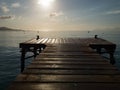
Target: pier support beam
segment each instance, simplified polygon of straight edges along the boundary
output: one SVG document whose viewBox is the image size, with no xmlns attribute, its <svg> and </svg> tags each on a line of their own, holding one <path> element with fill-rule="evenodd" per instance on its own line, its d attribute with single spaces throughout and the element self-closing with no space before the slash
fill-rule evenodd
<svg viewBox="0 0 120 90">
<path fill-rule="evenodd" d="M 114 44 L 109 44 L 111 45 L 105 44 L 101 45 L 103 44 L 89 44 L 89 45 L 92 49 L 96 49 L 96 50 L 100 55 L 102 53 L 101 49 L 104 48 L 106 52 L 103 53 L 108 53 L 110 57 L 108 58 L 110 58 L 110 62 L 111 64 L 115 64 L 115 60 L 114 55 L 116 47 L 116 45 Z"/>
<path fill-rule="evenodd" d="M 26 55 L 25 49 L 22 49 L 21 52 L 21 71 L 22 73 L 25 67 L 25 53 Z"/>
<path fill-rule="evenodd" d="M 20 43 L 21 53 L 21 72 L 23 72 L 25 67 L 25 59 L 27 59 L 33 57 L 35 58 L 41 51 L 41 48 L 45 49 L 44 48 L 47 46 L 43 44 L 36 44 L 24 43 Z M 33 52 L 34 55 L 33 56 L 25 57 L 25 56 L 27 52 Z"/>
<path fill-rule="evenodd" d="M 115 64 L 115 62 L 114 53 L 110 52 L 112 53 L 109 53 L 110 57 L 110 62 L 111 64 Z"/>
</svg>

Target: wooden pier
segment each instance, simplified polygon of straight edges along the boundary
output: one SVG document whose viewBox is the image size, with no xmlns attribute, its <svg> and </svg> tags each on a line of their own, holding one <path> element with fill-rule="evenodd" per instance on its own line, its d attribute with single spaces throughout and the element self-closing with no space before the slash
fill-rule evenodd
<svg viewBox="0 0 120 90">
<path fill-rule="evenodd" d="M 110 42 L 103 39 L 97 38 L 41 38 L 39 39 L 34 39 L 21 43 L 20 42 L 21 54 L 21 74 L 17 76 L 16 80 L 12 83 L 8 89 L 9 90 L 119 90 L 120 88 L 120 72 L 113 64 L 115 63 L 114 56 L 115 48 L 116 50 L 116 45 Z M 31 64 L 26 67 L 25 66 L 25 59 L 26 59 L 25 55 L 28 51 L 33 52 L 35 58 L 31 63 Z M 107 53 L 110 55 L 110 59 L 103 58 L 101 55 L 103 53 Z"/>
</svg>

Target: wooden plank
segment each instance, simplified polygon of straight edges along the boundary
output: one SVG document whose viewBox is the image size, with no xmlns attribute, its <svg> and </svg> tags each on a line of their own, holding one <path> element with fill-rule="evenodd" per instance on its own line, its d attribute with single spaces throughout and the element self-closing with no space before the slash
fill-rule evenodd
<svg viewBox="0 0 120 90">
<path fill-rule="evenodd" d="M 83 56 L 81 55 L 87 56 L 91 56 L 89 55 L 93 56 L 97 56 L 96 57 L 98 56 L 99 58 L 100 55 L 96 53 L 92 53 L 80 52 L 56 52 L 52 53 L 53 52 L 49 53 L 41 53 L 40 56 L 58 56 L 56 55 L 61 56 L 79 56 L 77 55 Z"/>
<path fill-rule="evenodd" d="M 40 43 L 46 43 L 48 39 L 47 37 L 46 39 L 43 39 L 45 40 Z"/>
<path fill-rule="evenodd" d="M 58 43 L 58 38 L 57 40 L 56 38 L 54 43 Z"/>
<path fill-rule="evenodd" d="M 94 58 L 90 57 L 92 58 L 86 58 L 88 57 L 84 58 L 73 58 L 75 57 L 69 58 L 64 58 L 66 57 L 60 58 L 46 58 L 48 57 L 42 58 L 38 57 L 34 59 L 37 61 L 60 61 L 58 60 L 63 61 L 72 61 L 77 62 L 78 61 L 85 62 L 89 61 L 90 62 L 94 61 L 95 62 L 108 62 L 108 59 L 98 57 Z"/>
<path fill-rule="evenodd" d="M 94 53 L 96 52 L 90 49 L 82 49 L 78 48 L 68 49 L 64 47 L 62 47 L 66 49 L 56 49 L 56 47 L 51 47 L 53 48 L 49 47 L 46 47 L 46 49 L 44 51 L 48 52 L 49 50 L 49 52 L 52 51 L 65 52 L 94 52 Z M 71 48 L 71 47 L 70 46 L 70 48 Z"/>
<path fill-rule="evenodd" d="M 110 67 L 112 66 L 108 64 L 109 65 L 97 65 L 99 64 L 95 65 L 69 65 L 65 64 L 67 65 L 63 64 L 64 65 L 60 64 L 62 65 L 54 64 L 49 65 L 51 64 L 45 65 L 40 64 L 42 65 L 40 65 L 32 64 L 28 66 L 28 68 L 35 69 L 64 69 L 73 70 L 71 69 L 75 70 L 73 69 L 78 70 L 83 70 L 81 69 L 85 70 L 86 69 L 91 70 L 96 69 L 97 70 L 110 69 L 115 69 L 114 67 Z"/>
<path fill-rule="evenodd" d="M 84 58 L 82 59 L 87 58 L 100 58 L 100 56 L 92 55 L 73 55 L 75 56 L 71 55 L 40 55 L 35 58 Z"/>
<path fill-rule="evenodd" d="M 15 82 L 33 82 L 37 83 L 35 82 L 42 83 L 86 83 L 84 82 L 89 83 L 87 82 L 91 83 L 93 82 L 100 83 L 120 83 L 120 75 L 114 75 L 116 76 L 110 75 L 38 75 L 28 74 L 30 75 L 26 74 L 22 74 L 20 75 L 16 78 Z"/>
<path fill-rule="evenodd" d="M 81 39 L 81 38 L 75 38 L 74 40 L 73 38 L 59 38 L 59 39 L 56 38 L 56 39 L 53 38 L 48 38 L 50 39 L 53 40 L 52 42 L 54 45 L 55 43 L 73 43 L 73 44 L 81 44 L 81 45 L 87 45 L 87 44 L 98 44 L 99 43 L 105 45 L 107 44 L 110 45 L 114 43 L 110 42 L 100 38 L 97 39 L 94 39 L 94 38 L 83 38 Z M 35 43 L 35 42 L 39 42 L 40 41 L 40 42 L 46 40 L 46 38 L 42 38 L 37 40 L 36 39 L 32 39 L 25 42 L 24 43 Z M 42 42 L 43 44 L 44 42 Z M 54 43 L 53 42 L 54 41 Z M 41 41 L 40 40 L 41 40 Z M 55 40 L 55 41 L 54 40 Z M 50 43 L 51 43 L 51 42 Z"/>
<path fill-rule="evenodd" d="M 78 62 L 72 61 L 34 61 L 30 64 L 41 64 L 39 65 L 44 64 L 55 64 L 59 65 L 57 64 L 62 65 L 108 65 L 108 62 L 92 62 L 88 61 L 90 62 L 86 62 L 76 61 Z M 112 66 L 112 65 L 111 64 L 111 66 Z"/>
<path fill-rule="evenodd" d="M 13 83 L 9 88 L 9 90 L 119 90 L 120 86 L 120 83 Z"/>
<path fill-rule="evenodd" d="M 104 68 L 100 70 L 101 69 L 97 69 L 89 70 L 86 69 L 82 70 L 84 69 L 79 70 L 71 69 L 73 70 L 65 69 L 53 69 L 47 68 L 49 69 L 28 69 L 24 70 L 23 74 L 30 74 L 43 75 L 47 75 L 45 74 L 52 75 L 119 75 L 120 73 L 119 71 L 114 69 L 110 69 Z"/>
<path fill-rule="evenodd" d="M 42 43 L 40 42 L 44 41 L 44 38 L 40 39 L 37 41 L 37 44 Z"/>
<path fill-rule="evenodd" d="M 52 39 L 47 39 L 49 40 L 45 43 L 49 43 L 47 44 L 51 43 Z"/>
</svg>

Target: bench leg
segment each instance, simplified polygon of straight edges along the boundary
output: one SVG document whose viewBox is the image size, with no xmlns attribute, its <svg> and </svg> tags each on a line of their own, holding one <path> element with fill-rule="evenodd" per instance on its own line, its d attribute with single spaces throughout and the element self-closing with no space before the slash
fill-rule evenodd
<svg viewBox="0 0 120 90">
<path fill-rule="evenodd" d="M 114 53 L 109 53 L 110 55 L 110 62 L 111 64 L 115 64 L 115 62 Z"/>
<path fill-rule="evenodd" d="M 21 71 L 22 73 L 25 67 L 25 51 L 26 50 L 22 49 L 21 56 Z"/>
</svg>

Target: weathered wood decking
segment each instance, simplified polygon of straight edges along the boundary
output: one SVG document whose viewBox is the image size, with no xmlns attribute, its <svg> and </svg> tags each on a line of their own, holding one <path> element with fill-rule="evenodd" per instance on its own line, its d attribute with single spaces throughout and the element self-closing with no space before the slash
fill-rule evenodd
<svg viewBox="0 0 120 90">
<path fill-rule="evenodd" d="M 23 68 L 21 68 L 23 72 L 19 75 L 18 75 L 16 79 L 13 83 L 9 88 L 9 90 L 119 90 L 120 88 L 120 72 L 117 70 L 118 69 L 111 64 L 110 65 L 109 60 L 108 60 L 104 58 L 100 55 L 102 47 L 106 52 L 110 54 L 110 62 L 114 64 L 114 59 L 113 55 L 116 47 L 116 45 L 112 43 L 102 39 L 86 38 L 66 38 L 56 39 L 42 38 L 37 40 L 34 39 L 20 44 L 20 48 L 22 48 L 22 53 L 23 51 L 21 62 L 22 60 L 21 67 Z M 26 51 L 31 51 L 33 52 L 35 57 L 36 57 L 31 63 L 31 64 L 24 69 L 24 64 L 23 64 L 25 56 Z M 40 48 L 40 47 L 45 48 L 42 52 Z M 38 56 L 37 53 L 39 52 L 41 52 Z M 96 49 L 96 51 L 94 50 L 92 49 Z"/>
</svg>

